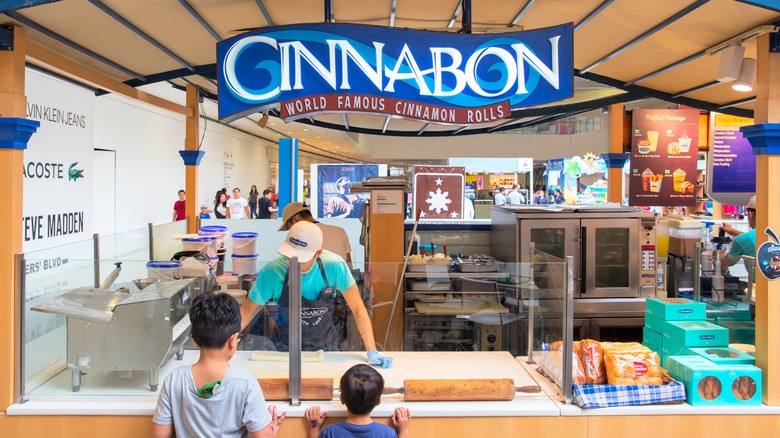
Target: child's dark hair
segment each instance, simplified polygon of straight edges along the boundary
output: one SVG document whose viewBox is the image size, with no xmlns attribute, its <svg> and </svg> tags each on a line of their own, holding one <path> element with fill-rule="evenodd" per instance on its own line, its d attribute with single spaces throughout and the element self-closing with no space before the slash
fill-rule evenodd
<svg viewBox="0 0 780 438">
<path fill-rule="evenodd" d="M 376 406 L 380 404 L 380 399 L 384 386 L 384 378 L 374 369 L 370 365 L 358 364 L 347 370 L 340 380 L 340 391 L 343 397 L 343 401 L 350 413 L 360 415 L 370 413 Z"/>
<path fill-rule="evenodd" d="M 239 304 L 231 295 L 224 293 L 205 293 L 195 298 L 189 313 L 192 327 L 191 332 L 192 338 L 200 348 L 212 348 L 217 349 L 222 348 L 233 334 L 241 331 L 241 316 Z"/>
</svg>

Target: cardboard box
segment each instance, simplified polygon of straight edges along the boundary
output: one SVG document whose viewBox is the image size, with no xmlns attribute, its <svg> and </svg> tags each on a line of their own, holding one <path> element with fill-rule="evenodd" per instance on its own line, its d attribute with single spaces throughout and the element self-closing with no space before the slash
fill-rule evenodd
<svg viewBox="0 0 780 438">
<path fill-rule="evenodd" d="M 646 298 L 646 313 L 647 313 L 666 321 L 691 320 L 702 320 L 706 319 L 706 303 L 698 302 L 684 298 Z"/>
<path fill-rule="evenodd" d="M 729 320 L 721 321 L 719 320 L 719 324 L 729 330 L 729 343 L 738 343 L 755 345 L 755 321 L 735 321 Z"/>
<path fill-rule="evenodd" d="M 751 406 L 761 406 L 761 370 L 755 366 L 747 365 L 720 365 L 709 362 L 708 364 L 689 360 L 677 361 L 678 356 L 669 361 L 676 361 L 675 367 L 676 371 L 685 385 L 687 402 L 695 406 L 726 406 L 730 405 Z"/>
<path fill-rule="evenodd" d="M 664 335 L 666 328 L 666 321 L 652 315 L 646 313 L 644 319 L 645 323 L 645 327 L 647 327 L 655 332 Z"/>
<path fill-rule="evenodd" d="M 662 347 L 663 335 L 645 326 L 643 329 L 643 340 L 642 344 L 652 350 L 656 352 L 660 355 L 662 351 Z"/>
<path fill-rule="evenodd" d="M 696 347 L 694 348 L 689 348 L 687 351 L 689 355 L 699 355 L 716 364 L 723 365 L 755 365 L 755 358 L 749 355 L 728 347 Z"/>
<path fill-rule="evenodd" d="M 728 339 L 729 333 L 728 329 L 706 321 L 665 321 L 665 328 L 663 332 L 665 345 L 668 339 L 684 347 L 728 346 Z"/>
</svg>

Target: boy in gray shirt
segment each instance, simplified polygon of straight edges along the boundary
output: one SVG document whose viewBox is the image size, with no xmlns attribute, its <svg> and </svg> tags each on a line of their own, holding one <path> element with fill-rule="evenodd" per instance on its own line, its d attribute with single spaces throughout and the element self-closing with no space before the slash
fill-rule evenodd
<svg viewBox="0 0 780 438">
<path fill-rule="evenodd" d="M 154 438 L 171 437 L 213 437 L 272 438 L 276 436 L 287 413 L 278 414 L 275 406 L 267 406 L 257 380 L 250 371 L 229 366 L 229 361 L 236 352 L 241 321 L 239 305 L 233 297 L 224 293 L 208 293 L 199 296 L 194 300 L 189 314 L 192 326 L 191 337 L 200 350 L 200 356 L 197 364 L 177 368 L 164 379 L 153 421 L 152 434 Z"/>
</svg>

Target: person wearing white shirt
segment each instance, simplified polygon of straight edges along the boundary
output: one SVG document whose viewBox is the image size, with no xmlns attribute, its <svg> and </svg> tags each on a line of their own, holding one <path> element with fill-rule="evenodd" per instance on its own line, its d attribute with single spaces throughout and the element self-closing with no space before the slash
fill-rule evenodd
<svg viewBox="0 0 780 438">
<path fill-rule="evenodd" d="M 234 187 L 233 193 L 233 197 L 228 200 L 226 204 L 227 208 L 227 219 L 243 219 L 248 218 L 250 214 L 248 205 L 248 201 L 240 196 L 240 189 Z"/>
<path fill-rule="evenodd" d="M 504 196 L 505 191 L 505 187 L 500 187 L 494 197 L 494 204 L 497 205 L 503 205 L 507 203 L 507 200 L 505 194 Z"/>
<path fill-rule="evenodd" d="M 508 203 L 512 205 L 520 205 L 526 203 L 521 193 L 520 193 L 517 185 L 513 185 L 512 190 L 507 197 Z"/>
</svg>

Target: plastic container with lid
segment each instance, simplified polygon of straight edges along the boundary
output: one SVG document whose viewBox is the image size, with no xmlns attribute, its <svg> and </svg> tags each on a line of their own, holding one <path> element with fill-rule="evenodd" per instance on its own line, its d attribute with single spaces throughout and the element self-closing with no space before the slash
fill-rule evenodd
<svg viewBox="0 0 780 438">
<path fill-rule="evenodd" d="M 182 251 L 199 251 L 206 254 L 210 257 L 217 257 L 217 242 L 218 238 L 215 236 L 197 236 L 199 237 L 184 238 L 181 245 Z"/>
<path fill-rule="evenodd" d="M 259 254 L 255 253 L 256 254 L 244 255 L 232 254 L 232 271 L 234 275 L 250 275 L 258 273 L 258 269 L 257 262 Z"/>
<path fill-rule="evenodd" d="M 198 235 L 205 236 L 212 236 L 218 238 L 217 243 L 218 248 L 224 247 L 224 243 L 226 238 L 228 234 L 228 228 L 224 226 L 216 225 L 210 225 L 201 227 Z"/>
<path fill-rule="evenodd" d="M 237 232 L 232 234 L 232 247 L 233 255 L 252 255 L 258 253 L 257 242 L 259 234 L 256 232 Z"/>
<path fill-rule="evenodd" d="M 146 265 L 149 278 L 159 278 L 171 280 L 175 280 L 181 278 L 181 262 L 175 261 L 149 261 Z"/>
</svg>

